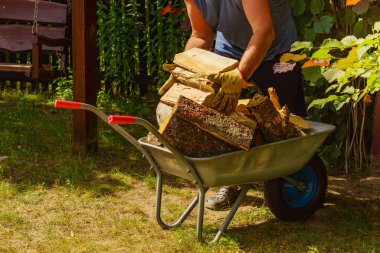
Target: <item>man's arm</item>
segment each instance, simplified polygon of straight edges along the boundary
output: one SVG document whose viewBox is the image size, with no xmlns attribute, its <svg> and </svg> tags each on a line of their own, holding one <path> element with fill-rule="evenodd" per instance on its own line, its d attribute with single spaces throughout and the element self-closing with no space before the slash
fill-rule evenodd
<svg viewBox="0 0 380 253">
<path fill-rule="evenodd" d="M 186 45 L 185 50 L 188 50 L 192 48 L 201 48 L 209 51 L 211 47 L 214 40 L 214 32 L 203 17 L 194 0 L 185 0 L 185 2 L 192 29 L 192 33 Z"/>
<path fill-rule="evenodd" d="M 272 43 L 275 37 L 275 32 L 272 21 L 270 9 L 269 5 L 268 0 L 242 0 L 243 7 L 247 18 L 254 32 L 246 49 L 240 61 L 239 68 L 246 79 L 249 79 L 257 68 L 260 65 Z"/>
</svg>

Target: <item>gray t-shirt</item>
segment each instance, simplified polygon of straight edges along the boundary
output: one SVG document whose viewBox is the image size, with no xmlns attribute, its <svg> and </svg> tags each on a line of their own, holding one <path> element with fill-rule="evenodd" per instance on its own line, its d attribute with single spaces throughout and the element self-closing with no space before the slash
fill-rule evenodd
<svg viewBox="0 0 380 253">
<path fill-rule="evenodd" d="M 241 0 L 195 0 L 195 1 L 203 16 L 207 22 L 216 34 L 215 48 L 214 51 L 218 54 L 237 59 L 241 58 L 246 48 L 253 33 L 250 25 L 245 15 Z M 272 19 L 275 29 L 276 37 L 263 60 L 270 60 L 279 54 L 288 51 L 293 43 L 297 39 L 296 29 L 288 2 L 287 0 L 269 0 L 271 11 Z"/>
</svg>

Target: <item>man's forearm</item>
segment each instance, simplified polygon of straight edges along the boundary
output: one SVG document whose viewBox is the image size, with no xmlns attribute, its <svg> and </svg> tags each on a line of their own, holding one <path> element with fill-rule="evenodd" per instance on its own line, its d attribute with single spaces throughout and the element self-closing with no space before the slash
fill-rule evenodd
<svg viewBox="0 0 380 253">
<path fill-rule="evenodd" d="M 241 59 L 239 64 L 239 68 L 246 79 L 248 79 L 252 76 L 254 72 L 263 60 L 274 39 L 274 33 L 256 33 L 252 36 L 250 41 Z"/>
<path fill-rule="evenodd" d="M 210 42 L 204 39 L 192 36 L 191 36 L 187 42 L 186 46 L 185 47 L 185 51 L 188 50 L 192 48 L 199 48 L 207 50 L 210 50 L 211 48 L 212 42 Z"/>
</svg>

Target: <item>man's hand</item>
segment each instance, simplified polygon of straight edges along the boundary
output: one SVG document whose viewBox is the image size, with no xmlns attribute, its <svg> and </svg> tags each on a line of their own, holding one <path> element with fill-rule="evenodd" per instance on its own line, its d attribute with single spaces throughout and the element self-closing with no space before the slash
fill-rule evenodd
<svg viewBox="0 0 380 253">
<path fill-rule="evenodd" d="M 228 114 L 234 111 L 238 103 L 242 89 L 254 85 L 247 81 L 244 77 L 240 70 L 237 67 L 236 69 L 226 72 L 218 74 L 212 74 L 206 77 L 210 80 L 221 85 L 221 87 L 216 96 L 212 102 L 212 108 L 220 112 Z"/>
</svg>

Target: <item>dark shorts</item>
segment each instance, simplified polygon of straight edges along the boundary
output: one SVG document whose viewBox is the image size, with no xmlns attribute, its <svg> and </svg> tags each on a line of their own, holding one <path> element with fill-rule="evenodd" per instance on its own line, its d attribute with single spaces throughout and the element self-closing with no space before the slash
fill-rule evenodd
<svg viewBox="0 0 380 253">
<path fill-rule="evenodd" d="M 301 116 L 306 117 L 307 115 L 302 84 L 302 78 L 301 67 L 299 63 L 280 63 L 279 61 L 281 54 L 274 59 L 269 61 L 263 61 L 254 73 L 251 79 L 254 82 L 259 86 L 261 91 L 264 95 L 268 95 L 267 89 L 272 86 L 277 92 L 281 106 L 286 105 L 292 113 Z"/>
</svg>

